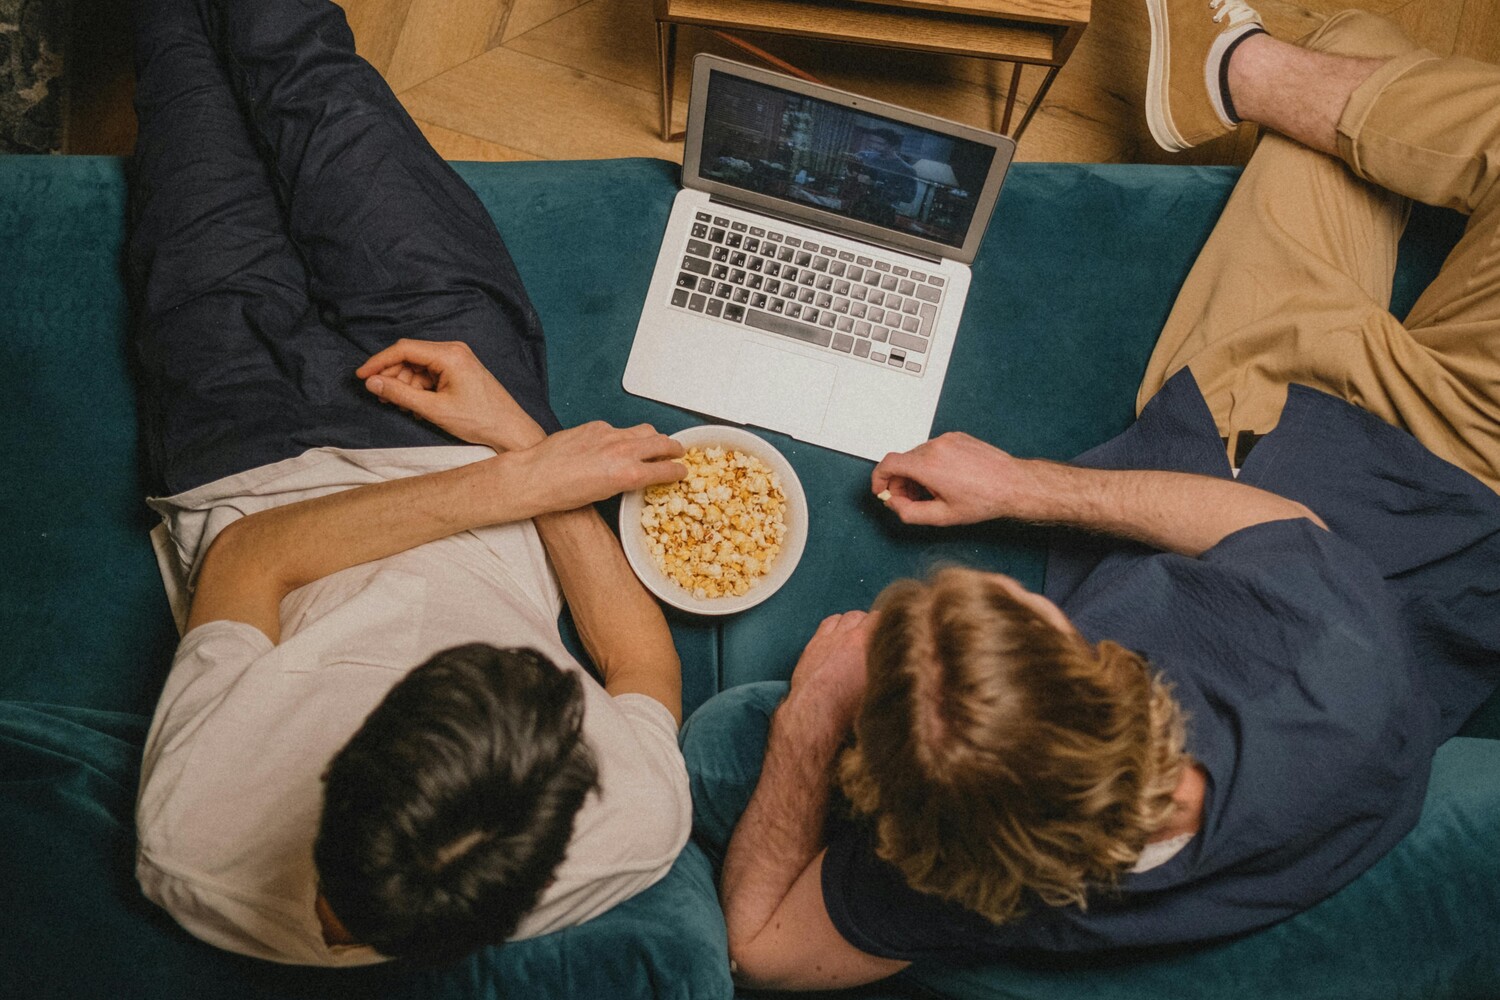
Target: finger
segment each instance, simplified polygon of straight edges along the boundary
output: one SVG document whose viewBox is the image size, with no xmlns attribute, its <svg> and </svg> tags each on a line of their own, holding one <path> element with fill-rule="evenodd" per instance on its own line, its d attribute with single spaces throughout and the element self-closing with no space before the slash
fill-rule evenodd
<svg viewBox="0 0 1500 1000">
<path fill-rule="evenodd" d="M 356 377 L 365 379 L 397 364 L 412 364 L 425 367 L 435 372 L 442 372 L 453 358 L 452 344 L 409 339 L 403 338 L 369 358 L 355 371 Z"/>
<path fill-rule="evenodd" d="M 916 525 L 933 525 L 941 523 L 945 505 L 939 500 L 917 500 L 905 495 L 893 494 L 886 504 L 904 523 Z"/>
<path fill-rule="evenodd" d="M 442 405 L 436 393 L 408 385 L 397 379 L 373 376 L 366 381 L 366 388 L 384 402 L 390 403 L 426 419 L 432 420 L 434 411 Z"/>
<path fill-rule="evenodd" d="M 679 481 L 687 476 L 687 467 L 681 463 L 673 461 L 657 461 L 645 463 L 641 467 L 643 471 L 641 487 Z"/>
</svg>

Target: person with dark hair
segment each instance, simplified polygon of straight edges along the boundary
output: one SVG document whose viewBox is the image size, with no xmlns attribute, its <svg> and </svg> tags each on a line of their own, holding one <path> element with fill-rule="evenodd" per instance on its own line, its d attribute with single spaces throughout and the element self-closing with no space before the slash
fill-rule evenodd
<svg viewBox="0 0 1500 1000">
<path fill-rule="evenodd" d="M 357 56 L 343 13 L 332 1 L 135 0 L 138 144 L 132 168 L 129 266 L 146 443 L 163 523 L 152 533 L 182 637 L 147 738 L 137 805 L 137 877 L 144 892 L 194 935 L 221 948 L 278 962 L 349 966 L 399 957 L 428 962 L 581 923 L 651 885 L 668 872 L 688 833 L 691 811 L 677 738 L 681 669 L 664 619 L 591 504 L 620 492 L 680 478 L 682 447 L 649 427 L 561 426 L 548 405 L 542 329 L 497 231 L 479 200 L 433 151 L 375 71 Z M 556 625 L 565 597 L 602 685 L 568 654 Z"/>
<path fill-rule="evenodd" d="M 738 980 L 754 987 L 827 988 L 876 980 L 916 962 L 1173 947 L 1245 933 L 1291 916 L 1334 894 L 1379 860 L 1418 822 L 1433 756 L 1500 683 L 1500 376 L 1500 68 L 1422 51 L 1381 18 L 1353 11 L 1333 17 L 1298 46 L 1270 37 L 1243 0 L 1150 0 L 1153 34 L 1147 122 L 1162 145 L 1179 150 L 1227 132 L 1241 117 L 1269 128 L 1180 292 L 1140 387 L 1138 421 L 1122 435 L 1068 464 L 1020 458 L 962 433 L 949 433 L 877 464 L 870 488 L 903 523 L 944 526 L 1004 519 L 1060 528 L 1040 594 L 1003 575 L 956 568 L 887 588 L 868 615 L 857 611 L 825 620 L 796 664 L 790 683 L 729 690 L 706 704 L 684 728 L 699 836 L 724 852 L 721 896 Z M 1392 275 L 1410 198 L 1468 211 L 1466 233 L 1403 321 L 1390 314 Z"/>
<path fill-rule="evenodd" d="M 894 221 L 897 207 L 911 202 L 917 196 L 916 176 L 912 167 L 900 157 L 901 137 L 894 129 L 874 128 L 863 132 L 860 137 L 860 147 L 855 153 L 843 197 L 848 201 L 850 214 L 888 226 Z"/>
</svg>

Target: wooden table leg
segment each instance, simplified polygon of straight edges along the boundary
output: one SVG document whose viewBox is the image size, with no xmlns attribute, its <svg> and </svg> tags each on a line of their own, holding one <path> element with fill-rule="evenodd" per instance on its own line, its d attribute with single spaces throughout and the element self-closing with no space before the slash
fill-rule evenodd
<svg viewBox="0 0 1500 1000">
<path fill-rule="evenodd" d="M 1041 104 L 1052 83 L 1060 70 L 1061 66 L 1051 66 L 1044 79 L 1031 99 L 1026 112 L 1012 137 L 1018 141 L 1029 123 Z"/>
<path fill-rule="evenodd" d="M 672 110 L 675 73 L 675 54 L 677 25 L 673 22 L 657 20 L 657 37 L 660 71 L 661 117 L 661 136 L 663 141 L 672 141 Z"/>
</svg>

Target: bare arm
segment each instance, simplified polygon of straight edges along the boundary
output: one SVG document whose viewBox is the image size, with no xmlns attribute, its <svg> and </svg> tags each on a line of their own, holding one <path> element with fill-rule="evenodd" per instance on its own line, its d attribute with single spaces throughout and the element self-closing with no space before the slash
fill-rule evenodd
<svg viewBox="0 0 1500 1000">
<path fill-rule="evenodd" d="M 792 690 L 773 717 L 762 774 L 748 806 L 736 827 L 726 855 L 721 886 L 730 953 L 739 984 L 755 988 L 826 989 L 857 985 L 893 975 L 908 964 L 862 953 L 839 934 L 828 915 L 821 888 L 822 834 L 834 764 L 864 692 L 864 657 L 870 616 L 854 612 L 824 620 L 794 671 Z"/>
<path fill-rule="evenodd" d="M 384 557 L 470 528 L 525 519 L 542 513 L 584 505 L 617 492 L 679 477 L 683 468 L 671 460 L 681 448 L 663 436 L 593 424 L 560 433 L 535 446 L 446 471 L 371 485 L 256 513 L 229 526 L 215 540 L 204 560 L 189 615 L 188 628 L 223 618 L 255 625 L 274 642 L 279 641 L 279 604 L 286 595 L 301 586 L 348 567 Z"/>
<path fill-rule="evenodd" d="M 609 694 L 643 693 L 662 703 L 681 722 L 681 666 L 662 611 L 632 573 L 616 538 L 590 506 L 536 517 L 538 531 L 547 549 L 586 648 L 602 674 Z M 465 439 L 500 449 L 532 447 L 547 437 L 541 428 L 523 411 L 465 345 L 402 341 L 368 360 L 355 374 L 370 380 L 370 387 L 380 398 L 431 421 Z M 663 452 L 669 459 L 681 456 L 682 448 L 673 444 Z M 643 426 L 629 431 L 653 436 L 656 432 Z"/>
<path fill-rule="evenodd" d="M 1236 481 L 1184 473 L 1152 470 L 1095 470 L 1040 460 L 1019 459 L 963 433 L 948 433 L 904 453 L 888 455 L 873 471 L 872 492 L 891 494 L 887 505 L 908 523 L 952 525 L 1002 518 L 1075 527 L 1137 540 L 1168 551 L 1197 557 L 1236 530 L 1275 520 L 1305 518 L 1326 529 L 1320 518 L 1304 505 Z"/>
<path fill-rule="evenodd" d="M 535 522 L 554 566 L 587 651 L 602 674 L 606 691 L 612 695 L 635 693 L 646 694 L 666 706 L 680 725 L 681 719 L 681 666 L 667 623 L 656 601 L 644 590 L 627 563 L 619 542 L 592 507 L 538 516 Z"/>
</svg>

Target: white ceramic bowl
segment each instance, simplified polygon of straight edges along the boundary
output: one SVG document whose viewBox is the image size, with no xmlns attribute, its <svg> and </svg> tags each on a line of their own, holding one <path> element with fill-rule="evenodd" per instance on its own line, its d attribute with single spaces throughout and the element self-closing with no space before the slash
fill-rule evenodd
<svg viewBox="0 0 1500 1000">
<path fill-rule="evenodd" d="M 644 490 L 622 495 L 620 507 L 620 538 L 629 564 L 647 589 L 670 606 L 696 614 L 725 615 L 740 612 L 761 603 L 777 591 L 790 577 L 800 559 L 806 542 L 808 526 L 808 507 L 801 483 L 789 461 L 766 440 L 744 429 L 721 425 L 702 425 L 684 429 L 670 436 L 687 447 L 724 447 L 756 456 L 776 473 L 786 500 L 785 522 L 787 530 L 782 549 L 766 574 L 758 578 L 747 593 L 737 596 L 700 599 L 665 575 L 652 558 L 640 516 L 644 501 Z"/>
</svg>

